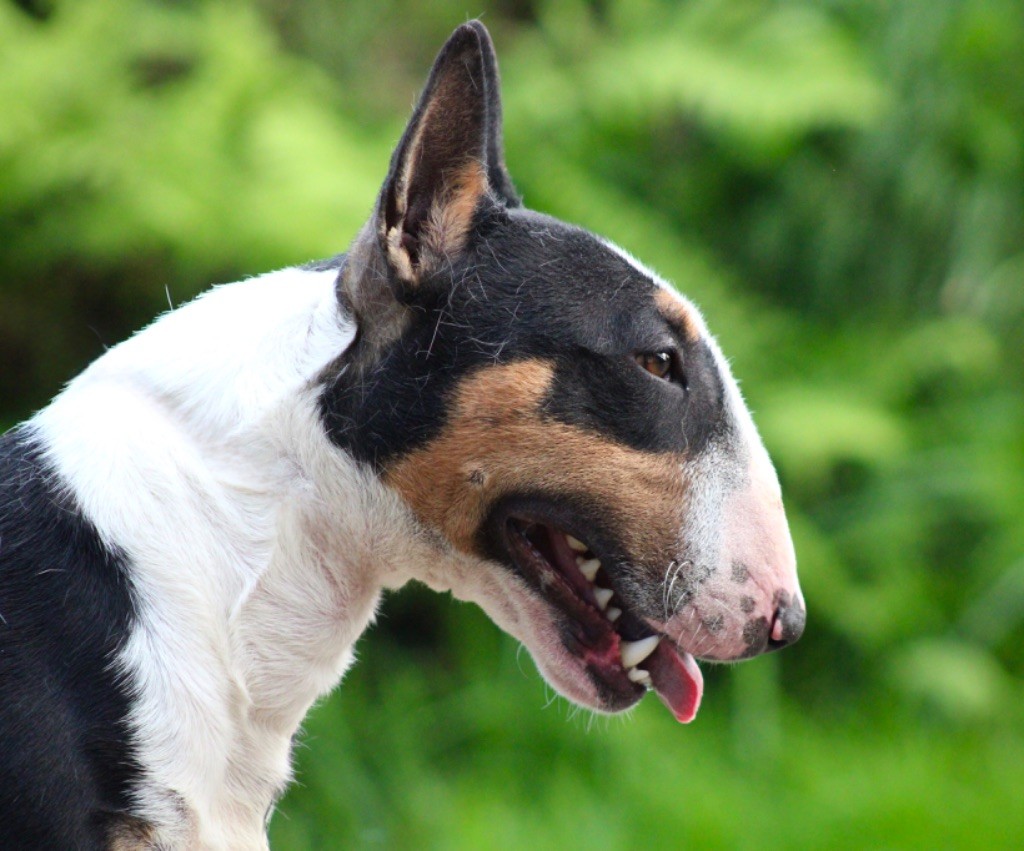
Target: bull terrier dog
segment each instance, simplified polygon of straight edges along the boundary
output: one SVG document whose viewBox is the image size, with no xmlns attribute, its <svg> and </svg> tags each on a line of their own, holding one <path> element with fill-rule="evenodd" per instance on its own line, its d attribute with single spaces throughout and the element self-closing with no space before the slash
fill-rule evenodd
<svg viewBox="0 0 1024 851">
<path fill-rule="evenodd" d="M 804 629 L 805 611 L 776 475 L 724 358 L 694 304 L 609 240 L 524 207 L 504 166 L 497 62 L 486 28 L 474 21 L 459 27 L 443 47 L 393 157 L 370 220 L 339 257 L 215 288 L 103 354 L 44 409 L 0 441 L 0 846 L 6 849 L 265 849 L 268 814 L 289 781 L 292 740 L 312 703 L 339 682 L 384 593 L 413 579 L 476 604 L 528 649 L 548 684 L 574 703 L 605 714 L 626 710 L 652 690 L 681 722 L 694 718 L 704 687 L 696 659 L 734 661 L 793 643 Z"/>
</svg>

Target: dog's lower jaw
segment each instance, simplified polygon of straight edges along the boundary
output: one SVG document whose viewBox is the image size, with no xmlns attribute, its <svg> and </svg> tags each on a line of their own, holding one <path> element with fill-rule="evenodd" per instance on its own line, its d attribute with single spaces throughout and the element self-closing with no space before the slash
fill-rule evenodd
<svg viewBox="0 0 1024 851">
<path fill-rule="evenodd" d="M 434 559 L 430 567 L 414 577 L 438 592 L 449 592 L 458 599 L 479 606 L 495 624 L 526 647 L 544 679 L 560 694 L 574 703 L 596 712 L 616 712 L 624 710 L 643 696 L 639 690 L 632 701 L 611 700 L 588 671 L 585 660 L 568 649 L 561 626 L 565 616 L 535 592 L 524 579 L 505 565 L 485 559 L 458 553 L 449 548 L 444 555 Z"/>
</svg>

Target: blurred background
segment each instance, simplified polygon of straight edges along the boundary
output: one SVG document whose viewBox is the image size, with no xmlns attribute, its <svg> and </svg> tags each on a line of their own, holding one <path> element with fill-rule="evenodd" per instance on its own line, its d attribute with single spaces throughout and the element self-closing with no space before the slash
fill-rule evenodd
<svg viewBox="0 0 1024 851">
<path fill-rule="evenodd" d="M 663 273 L 699 304 L 732 361 L 783 481 L 811 617 L 797 647 L 735 667 L 706 668 L 706 701 L 695 723 L 683 728 L 651 697 L 625 719 L 592 718 L 552 695 L 525 654 L 475 609 L 412 587 L 388 599 L 344 686 L 312 712 L 297 750 L 298 780 L 271 821 L 273 848 L 1009 848 L 1024 845 L 1024 3 L 1014 0 L 823 1 L 479 0 L 305 0 L 164 0 L 0 0 L 0 425 L 9 426 L 39 407 L 86 363 L 162 310 L 218 283 L 342 251 L 370 210 L 389 157 L 434 54 L 454 26 L 479 14 L 491 29 L 503 64 L 508 164 L 528 205 L 604 233 Z"/>
</svg>

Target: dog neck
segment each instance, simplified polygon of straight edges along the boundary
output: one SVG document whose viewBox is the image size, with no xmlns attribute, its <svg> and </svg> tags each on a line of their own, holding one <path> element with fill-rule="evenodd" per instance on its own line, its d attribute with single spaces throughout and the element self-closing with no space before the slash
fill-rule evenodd
<svg viewBox="0 0 1024 851">
<path fill-rule="evenodd" d="M 138 695 L 130 721 L 146 774 L 138 795 L 145 818 L 170 840 L 213 847 L 262 846 L 265 814 L 288 781 L 291 740 L 311 703 L 337 683 L 352 660 L 352 644 L 372 621 L 382 589 L 403 585 L 419 565 L 443 562 L 438 543 L 425 537 L 401 502 L 370 472 L 328 441 L 317 412 L 318 375 L 351 344 L 357 330 L 335 298 L 336 272 L 293 269 L 213 290 L 100 357 L 33 421 L 39 441 L 70 494 L 110 548 L 126 555 L 137 609 L 135 623 L 116 662 Z"/>
</svg>

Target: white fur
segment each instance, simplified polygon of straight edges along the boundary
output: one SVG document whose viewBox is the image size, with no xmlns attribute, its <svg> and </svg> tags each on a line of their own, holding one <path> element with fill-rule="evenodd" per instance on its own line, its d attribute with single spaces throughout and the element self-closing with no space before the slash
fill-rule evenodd
<svg viewBox="0 0 1024 851">
<path fill-rule="evenodd" d="M 317 418 L 313 384 L 320 371 L 352 342 L 355 328 L 339 311 L 334 289 L 335 273 L 291 269 L 214 290 L 106 353 L 35 418 L 34 426 L 75 499 L 108 544 L 129 556 L 140 615 L 118 663 L 139 697 L 130 717 L 147 780 L 137 794 L 141 817 L 157 826 L 160 848 L 265 848 L 264 817 L 288 779 L 290 739 L 313 701 L 336 683 L 352 660 L 352 643 L 371 621 L 382 587 L 399 585 L 424 561 L 444 562 L 437 544 L 426 539 L 397 498 L 330 444 Z"/>
</svg>

